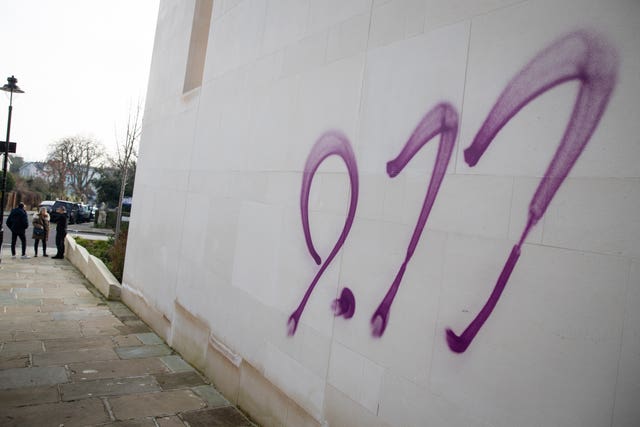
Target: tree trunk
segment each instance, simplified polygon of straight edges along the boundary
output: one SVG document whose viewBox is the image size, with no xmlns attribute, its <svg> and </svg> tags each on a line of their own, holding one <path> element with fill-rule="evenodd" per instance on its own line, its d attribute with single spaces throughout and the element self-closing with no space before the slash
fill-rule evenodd
<svg viewBox="0 0 640 427">
<path fill-rule="evenodd" d="M 121 185 L 118 202 L 117 215 L 116 222 L 115 239 L 117 239 L 120 233 L 121 225 L 122 211 L 123 201 L 125 189 L 127 183 L 128 175 L 128 167 L 126 167 L 123 172 L 122 177 Z"/>
</svg>

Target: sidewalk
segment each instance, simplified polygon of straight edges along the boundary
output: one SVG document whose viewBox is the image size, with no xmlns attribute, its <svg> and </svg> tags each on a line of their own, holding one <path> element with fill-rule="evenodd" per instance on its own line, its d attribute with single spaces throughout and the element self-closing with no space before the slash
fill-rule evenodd
<svg viewBox="0 0 640 427">
<path fill-rule="evenodd" d="M 234 407 L 128 309 L 124 304 L 105 300 L 67 260 L 54 260 L 40 257 L 26 260 L 12 258 L 5 249 L 0 266 L 0 426 L 114 426 L 127 427 L 138 426 L 161 427 L 188 426 L 254 426 L 251 422 Z"/>
<path fill-rule="evenodd" d="M 115 233 L 113 229 L 105 228 L 96 228 L 93 222 L 85 222 L 87 223 L 73 224 L 69 224 L 67 228 L 68 233 L 73 234 L 85 234 L 102 236 L 113 237 Z M 55 225 L 53 225 L 53 229 L 55 229 Z"/>
</svg>

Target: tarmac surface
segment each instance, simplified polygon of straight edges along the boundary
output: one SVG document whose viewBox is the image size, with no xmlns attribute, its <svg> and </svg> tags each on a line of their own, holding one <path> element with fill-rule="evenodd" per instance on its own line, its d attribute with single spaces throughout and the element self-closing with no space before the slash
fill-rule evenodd
<svg viewBox="0 0 640 427">
<path fill-rule="evenodd" d="M 40 257 L 28 259 L 13 258 L 5 246 L 0 264 L 0 426 L 53 426 L 57 427 L 86 426 L 152 427 L 197 426 L 255 426 L 248 418 L 232 405 L 191 366 L 121 302 L 107 301 L 68 261 Z"/>
</svg>

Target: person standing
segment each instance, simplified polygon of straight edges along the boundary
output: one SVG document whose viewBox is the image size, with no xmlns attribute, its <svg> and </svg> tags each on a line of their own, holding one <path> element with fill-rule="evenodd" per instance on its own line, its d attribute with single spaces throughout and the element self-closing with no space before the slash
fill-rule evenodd
<svg viewBox="0 0 640 427">
<path fill-rule="evenodd" d="M 31 258 L 26 255 L 26 239 L 25 232 L 29 225 L 28 217 L 23 205 L 22 201 L 16 208 L 12 209 L 6 221 L 6 224 L 12 233 L 11 247 L 12 257 L 16 258 L 16 243 L 18 238 L 20 238 L 22 246 L 22 259 L 26 259 Z"/>
<path fill-rule="evenodd" d="M 38 255 L 38 250 L 39 242 L 42 241 L 42 249 L 44 257 L 48 257 L 46 252 L 47 248 L 47 242 L 49 234 L 50 228 L 50 217 L 45 207 L 41 207 L 39 213 L 35 214 L 32 222 L 33 228 L 33 232 L 32 237 L 34 240 L 34 247 L 35 257 L 39 256 Z"/>
<path fill-rule="evenodd" d="M 65 248 L 64 241 L 66 236 L 67 230 L 67 220 L 66 209 L 63 205 L 57 209 L 56 232 L 56 240 L 57 254 L 51 258 L 56 259 L 63 259 L 64 257 Z"/>
</svg>

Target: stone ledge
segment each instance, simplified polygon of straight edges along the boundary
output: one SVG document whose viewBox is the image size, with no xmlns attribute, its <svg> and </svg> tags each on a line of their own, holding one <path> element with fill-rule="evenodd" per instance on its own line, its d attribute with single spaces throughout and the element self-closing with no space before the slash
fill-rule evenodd
<svg viewBox="0 0 640 427">
<path fill-rule="evenodd" d="M 121 296 L 121 285 L 100 259 L 92 255 L 82 246 L 76 243 L 75 239 L 68 234 L 65 243 L 66 247 L 65 256 L 108 300 L 120 300 Z"/>
</svg>

